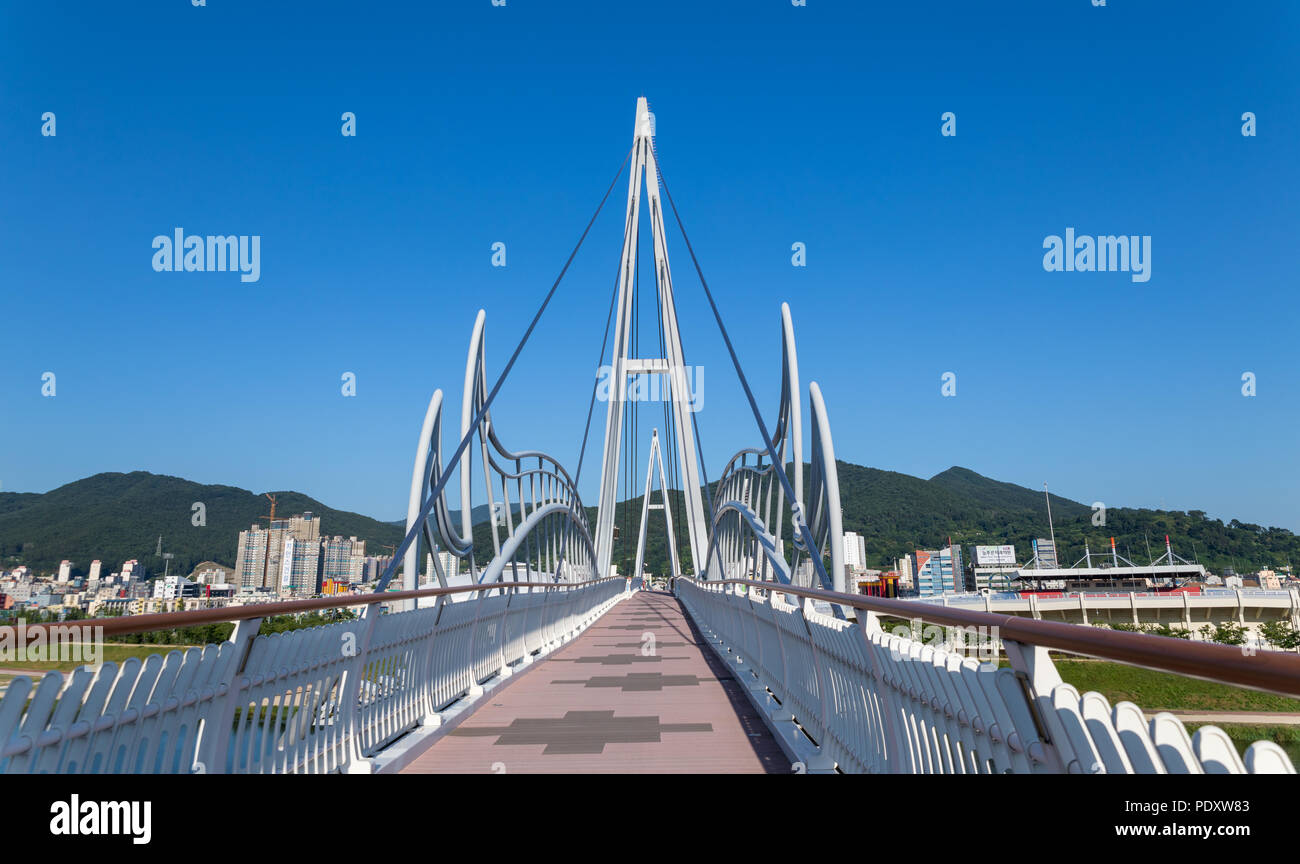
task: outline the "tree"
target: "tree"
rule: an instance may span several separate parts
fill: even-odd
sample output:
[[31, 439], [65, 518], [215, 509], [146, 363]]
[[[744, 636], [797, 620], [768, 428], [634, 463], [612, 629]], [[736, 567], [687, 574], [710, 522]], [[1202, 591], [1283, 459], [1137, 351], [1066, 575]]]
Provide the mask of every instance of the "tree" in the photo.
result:
[[1215, 626], [1210, 635], [1210, 639], [1215, 642], [1227, 645], [1244, 645], [1246, 641], [1245, 628], [1234, 622], [1228, 621]]
[[1152, 624], [1144, 625], [1144, 631], [1150, 634], [1169, 638], [1186, 639], [1190, 639], [1191, 635], [1191, 631], [1183, 627], [1175, 627], [1167, 623]]
[[1300, 631], [1295, 628], [1289, 620], [1281, 619], [1264, 623], [1259, 629], [1260, 634], [1267, 643], [1279, 649], [1288, 651], [1300, 648]]

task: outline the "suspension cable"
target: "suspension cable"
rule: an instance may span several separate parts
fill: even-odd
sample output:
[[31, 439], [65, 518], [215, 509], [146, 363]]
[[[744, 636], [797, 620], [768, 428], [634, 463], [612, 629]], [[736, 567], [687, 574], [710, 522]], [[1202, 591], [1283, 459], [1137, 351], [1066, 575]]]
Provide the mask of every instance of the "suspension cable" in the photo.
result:
[[[671, 534], [672, 540], [672, 550], [680, 550], [681, 509], [680, 505], [684, 496], [676, 496], [670, 499], [670, 490], [679, 485], [676, 444], [676, 437], [674, 423], [679, 417], [680, 406], [673, 398], [661, 399], [663, 406], [665, 437], [659, 452], [661, 468], [667, 462], [665, 472], [667, 476], [666, 483], [661, 484], [661, 496], [664, 507], [665, 533], [670, 533], [667, 529], [667, 518], [670, 513], [674, 515]], [[668, 357], [662, 316], [655, 316], [658, 323], [659, 352], [662, 357]], [[659, 293], [659, 303], [663, 306], [663, 287], [656, 278], [656, 283]], [[670, 370], [669, 393], [673, 396], [673, 376]], [[680, 570], [680, 551], [678, 563]]]
[[[585, 453], [588, 442], [591, 423], [600, 380], [600, 368], [603, 362], [612, 320], [612, 316], [617, 298], [619, 278], [622, 270], [622, 260], [615, 277], [607, 319], [597, 364], [597, 374], [593, 384], [584, 433], [574, 480], [575, 490], [581, 478], [585, 457]], [[628, 222], [632, 216], [629, 212]], [[625, 224], [625, 233], [627, 229]]]
[[[782, 469], [774, 471], [792, 505], [796, 506], [800, 499], [795, 495], [791, 484], [783, 469], [783, 464], [779, 459], [758, 405], [746, 378], [733, 345], [685, 229], [668, 187], [664, 173], [660, 167], [660, 180], [704, 291], [754, 416], [765, 447], [774, 465], [781, 465]], [[824, 585], [832, 585], [821, 558], [820, 550], [813, 538], [804, 514], [799, 512], [798, 524], [811, 560]], [[702, 572], [697, 566], [697, 571], [702, 576]]]
[[[592, 216], [512, 354], [482, 405], [476, 413], [465, 435], [448, 461], [448, 465], [454, 465], [464, 453], [549, 304], [628, 163], [633, 151], [631, 147]], [[407, 550], [419, 535], [425, 522], [451, 476], [452, 471], [444, 471], [424, 503], [417, 518], [399, 546], [376, 587], [376, 592], [385, 591]]]
[[[585, 456], [600, 378], [600, 368], [603, 364], [614, 308], [618, 294], [619, 282], [622, 270], [621, 260], [616, 273], [603, 337], [597, 364], [597, 372], [593, 385], [579, 457], [573, 484], [575, 491], [578, 489], [585, 460]], [[557, 581], [567, 557], [568, 550], [566, 546], [560, 553], [554, 576]], [[625, 223], [625, 233], [627, 228]]]

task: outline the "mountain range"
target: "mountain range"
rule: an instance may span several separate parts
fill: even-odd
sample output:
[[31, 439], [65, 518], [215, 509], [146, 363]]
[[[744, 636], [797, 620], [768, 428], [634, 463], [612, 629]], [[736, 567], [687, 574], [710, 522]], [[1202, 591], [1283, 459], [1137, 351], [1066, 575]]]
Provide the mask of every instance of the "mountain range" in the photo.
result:
[[[117, 570], [124, 560], [136, 558], [152, 570], [161, 570], [163, 561], [155, 556], [160, 535], [164, 552], [173, 553], [172, 572], [186, 573], [205, 560], [234, 564], [239, 533], [267, 514], [270, 502], [261, 494], [229, 486], [200, 484], [180, 478], [139, 472], [98, 474], [43, 493], [0, 493], [0, 566], [26, 564], [39, 572], [54, 572], [63, 558], [73, 561], [75, 571], [86, 572], [92, 559], [102, 559], [105, 571]], [[839, 461], [838, 466], [844, 529], [864, 536], [869, 565], [889, 569], [895, 559], [915, 549], [936, 548], [951, 541], [965, 545], [1015, 544], [1020, 561], [1029, 559], [1032, 538], [1049, 536], [1043, 493], [990, 478], [957, 466], [926, 479]], [[1092, 507], [1052, 494], [1052, 514], [1063, 565], [1082, 556], [1085, 539], [1098, 554], [1109, 547], [1109, 536], [1115, 536], [1120, 553], [1140, 564], [1161, 553], [1164, 535], [1170, 534], [1175, 552], [1217, 571], [1230, 566], [1242, 572], [1300, 561], [1300, 537], [1288, 530], [1209, 518], [1204, 512], [1117, 508], [1107, 510], [1105, 525], [1094, 525]], [[275, 491], [280, 516], [310, 511], [320, 517], [323, 534], [353, 536], [366, 540], [368, 554], [383, 555], [402, 540], [404, 522], [388, 522], [333, 508], [297, 491]], [[628, 572], [634, 555], [641, 501], [639, 496], [620, 503], [615, 517], [621, 531], [613, 552], [622, 572]], [[645, 560], [652, 572], [664, 572], [668, 563], [663, 511], [651, 511]], [[481, 561], [491, 548], [485, 504], [474, 508], [475, 539]], [[679, 548], [688, 556], [682, 519], [678, 518]], [[669, 502], [679, 512], [683, 495], [670, 490]]]

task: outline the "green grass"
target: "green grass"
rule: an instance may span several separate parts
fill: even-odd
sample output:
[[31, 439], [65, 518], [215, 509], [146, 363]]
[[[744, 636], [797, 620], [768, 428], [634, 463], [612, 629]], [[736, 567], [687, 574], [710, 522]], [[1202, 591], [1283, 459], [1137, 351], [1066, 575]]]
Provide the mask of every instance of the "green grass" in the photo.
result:
[[1300, 713], [1300, 700], [1177, 675], [1104, 661], [1054, 658], [1055, 665], [1064, 681], [1075, 686], [1080, 692], [1095, 691], [1105, 695], [1112, 705], [1120, 701], [1131, 701], [1146, 711], [1169, 709], [1209, 711], [1262, 711]]
[[1268, 740], [1278, 744], [1285, 750], [1294, 765], [1300, 766], [1300, 726], [1276, 726], [1214, 723], [1216, 724], [1185, 724], [1189, 735], [1194, 734], [1203, 725], [1214, 725], [1226, 732], [1243, 758], [1247, 748], [1257, 740]]

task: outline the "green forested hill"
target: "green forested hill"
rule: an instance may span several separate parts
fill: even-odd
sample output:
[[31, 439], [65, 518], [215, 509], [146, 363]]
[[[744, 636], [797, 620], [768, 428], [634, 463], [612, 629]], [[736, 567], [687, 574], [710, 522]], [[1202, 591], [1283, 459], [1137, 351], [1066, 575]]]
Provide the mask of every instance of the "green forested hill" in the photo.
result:
[[[1019, 509], [1045, 512], [1044, 496], [1041, 492], [1010, 483], [993, 480], [968, 469], [955, 466], [934, 476], [927, 482], [986, 506], [1001, 509]], [[1087, 515], [1091, 517], [1090, 507], [1052, 494], [1053, 518], [1060, 518]]]
[[[165, 550], [176, 554], [171, 570], [184, 573], [205, 559], [233, 565], [239, 533], [267, 512], [269, 502], [259, 494], [227, 486], [202, 485], [174, 477], [135, 472], [96, 475], [42, 494], [0, 492], [0, 563], [25, 563], [42, 572], [51, 572], [67, 557], [84, 573], [93, 557], [103, 560], [107, 569], [117, 569], [125, 559], [138, 558], [151, 568], [161, 564], [154, 556], [158, 536], [163, 534]], [[952, 541], [965, 545], [1014, 543], [1021, 561], [1029, 560], [1031, 539], [1048, 535], [1043, 493], [953, 467], [929, 479], [838, 462], [844, 529], [864, 536], [870, 565], [888, 568], [896, 558], [918, 548], [934, 548]], [[1105, 527], [1093, 527], [1090, 506], [1052, 495], [1052, 509], [1062, 561], [1067, 564], [1082, 556], [1085, 538], [1099, 554], [1114, 534], [1121, 553], [1139, 563], [1147, 563], [1146, 544], [1159, 556], [1166, 532], [1171, 535], [1176, 552], [1186, 558], [1196, 557], [1213, 571], [1232, 566], [1241, 572], [1300, 561], [1300, 537], [1288, 530], [1207, 518], [1204, 512], [1110, 508]], [[309, 510], [321, 516], [323, 533], [365, 538], [370, 554], [383, 554], [382, 545], [400, 543], [401, 526], [334, 509], [297, 492], [278, 492], [278, 512], [287, 515]], [[622, 573], [631, 572], [641, 504], [639, 497], [620, 504], [616, 520], [621, 532], [613, 553]], [[651, 511], [646, 560], [652, 573], [668, 572], [663, 511]], [[679, 518], [682, 494], [670, 492], [682, 555], [690, 568], [684, 523]], [[480, 557], [490, 556], [491, 544], [486, 522], [479, 521], [474, 534]], [[190, 523], [195, 501], [206, 505], [207, 526], [197, 528]]]
[[[970, 546], [1014, 544], [1022, 564], [1030, 560], [1032, 539], [1049, 535], [1043, 492], [989, 478], [957, 466], [928, 479], [842, 462], [837, 462], [844, 529], [864, 536], [869, 566], [891, 569], [895, 559], [917, 549], [931, 549], [946, 545], [949, 539], [966, 547], [966, 561], [974, 554]], [[1096, 554], [1109, 550], [1109, 537], [1115, 536], [1120, 553], [1140, 564], [1147, 563], [1147, 542], [1156, 557], [1163, 552], [1164, 535], [1169, 533], [1176, 553], [1190, 560], [1194, 557], [1215, 573], [1231, 565], [1240, 572], [1300, 562], [1300, 537], [1289, 530], [1207, 518], [1203, 511], [1184, 512], [1111, 507], [1106, 513], [1106, 526], [1094, 526], [1091, 506], [1052, 494], [1051, 505], [1061, 560], [1067, 565], [1082, 557], [1085, 539]], [[662, 515], [652, 512], [646, 558], [652, 572], [666, 572], [666, 552]], [[635, 546], [636, 521], [632, 522], [632, 540], [616, 550], [616, 559], [628, 562], [620, 571], [629, 572]], [[686, 547], [684, 529], [679, 523], [679, 547]], [[640, 512], [640, 498], [629, 502], [635, 514]]]
[[[61, 559], [72, 560], [77, 571], [86, 572], [92, 559], [102, 559], [106, 571], [118, 569], [125, 560], [134, 558], [161, 572], [163, 562], [155, 557], [158, 538], [162, 534], [164, 551], [176, 554], [170, 570], [184, 574], [206, 559], [234, 565], [239, 534], [268, 512], [269, 501], [260, 494], [228, 486], [198, 484], [181, 478], [142, 472], [98, 474], [41, 494], [0, 494], [0, 563], [23, 563], [42, 573], [56, 570]], [[320, 516], [323, 534], [358, 537], [368, 541], [368, 550], [382, 555], [376, 544], [397, 544], [403, 533], [400, 528], [358, 514], [335, 510], [299, 492], [277, 492], [277, 514], [289, 515], [309, 511]], [[195, 502], [206, 505], [206, 526], [196, 527], [191, 523]]]
[[[951, 540], [964, 546], [1014, 544], [1022, 564], [1030, 559], [1032, 539], [1048, 536], [1047, 510], [1042, 492], [988, 478], [964, 468], [953, 467], [927, 480], [838, 462], [844, 529], [864, 535], [869, 558], [876, 566], [889, 567], [894, 559], [917, 548], [937, 548]], [[1208, 518], [1202, 510], [1186, 512], [1127, 508], [1108, 508], [1105, 526], [1094, 526], [1092, 507], [1053, 494], [1050, 500], [1061, 562], [1067, 566], [1083, 556], [1085, 539], [1095, 553], [1109, 550], [1109, 538], [1114, 535], [1120, 553], [1140, 564], [1148, 563], [1147, 542], [1155, 556], [1163, 552], [1164, 535], [1169, 533], [1175, 552], [1190, 560], [1194, 557], [1214, 572], [1232, 566], [1241, 572], [1300, 561], [1300, 537], [1288, 530]]]

